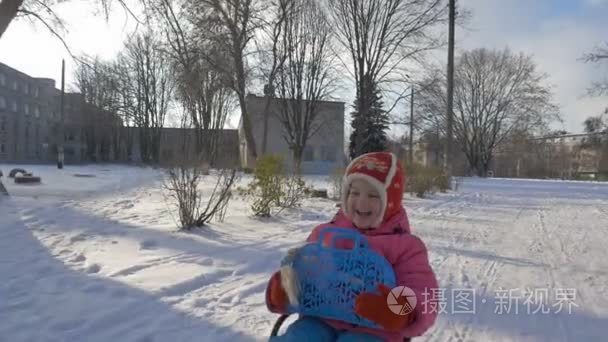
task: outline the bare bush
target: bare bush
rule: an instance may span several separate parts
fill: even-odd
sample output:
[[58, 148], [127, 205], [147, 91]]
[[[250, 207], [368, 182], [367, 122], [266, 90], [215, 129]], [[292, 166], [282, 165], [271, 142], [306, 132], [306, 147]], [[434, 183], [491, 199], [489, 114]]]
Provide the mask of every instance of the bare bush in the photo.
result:
[[311, 187], [307, 186], [301, 176], [297, 174], [292, 174], [294, 175], [289, 175], [283, 178], [283, 181], [281, 185], [281, 195], [277, 204], [281, 209], [291, 208], [295, 208], [300, 207], [303, 199], [309, 197], [312, 192], [313, 191]]
[[342, 191], [343, 179], [345, 171], [345, 168], [336, 168], [329, 177], [329, 181], [332, 194], [331, 198], [335, 200], [339, 200], [341, 196]]
[[[170, 196], [175, 200], [179, 215], [180, 229], [185, 230], [190, 230], [196, 227], [204, 227], [213, 219], [223, 221], [229, 201], [232, 197], [231, 188], [237, 180], [237, 172], [233, 169], [229, 169], [219, 170], [216, 174], [206, 175], [203, 167], [191, 167], [182, 165], [170, 168], [167, 172], [168, 176], [165, 182], [164, 187], [170, 192]], [[201, 184], [204, 180], [216, 176], [215, 185], [211, 191], [207, 192], [200, 189]]]

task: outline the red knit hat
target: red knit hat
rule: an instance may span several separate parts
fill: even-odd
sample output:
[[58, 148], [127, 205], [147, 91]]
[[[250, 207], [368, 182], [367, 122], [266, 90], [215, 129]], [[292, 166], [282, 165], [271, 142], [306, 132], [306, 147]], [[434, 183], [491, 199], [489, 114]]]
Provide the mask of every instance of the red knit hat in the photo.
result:
[[351, 218], [346, 203], [351, 184], [355, 180], [364, 180], [374, 187], [379, 194], [382, 202], [382, 211], [384, 214], [373, 225], [375, 228], [400, 211], [404, 188], [404, 173], [400, 162], [394, 154], [387, 152], [370, 152], [362, 155], [354, 159], [349, 165], [346, 170], [343, 182], [342, 191], [342, 208], [344, 213]]

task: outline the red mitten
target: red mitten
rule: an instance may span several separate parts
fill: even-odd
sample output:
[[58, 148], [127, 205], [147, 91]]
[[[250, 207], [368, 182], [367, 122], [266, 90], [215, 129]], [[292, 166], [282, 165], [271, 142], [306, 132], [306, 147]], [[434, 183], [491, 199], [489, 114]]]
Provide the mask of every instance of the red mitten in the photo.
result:
[[276, 272], [272, 277], [267, 288], [266, 299], [267, 297], [267, 305], [270, 311], [282, 313], [286, 310], [288, 302], [288, 297], [281, 284], [280, 272]]
[[[387, 299], [391, 291], [391, 289], [381, 283], [378, 287], [380, 294], [370, 293], [362, 293], [358, 295], [355, 301], [355, 312], [360, 316], [376, 323], [385, 329], [391, 331], [398, 331], [404, 328], [412, 322], [414, 318], [414, 313], [413, 311], [403, 315], [395, 313], [389, 309]], [[407, 301], [404, 296], [400, 296], [397, 300], [399, 304], [404, 305]]]

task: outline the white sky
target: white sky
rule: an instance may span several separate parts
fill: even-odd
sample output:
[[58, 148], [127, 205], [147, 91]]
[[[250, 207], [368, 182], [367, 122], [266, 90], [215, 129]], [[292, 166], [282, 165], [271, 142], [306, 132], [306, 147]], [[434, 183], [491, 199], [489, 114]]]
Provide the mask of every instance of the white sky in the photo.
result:
[[[599, 114], [608, 104], [608, 98], [589, 98], [584, 94], [592, 80], [608, 76], [608, 68], [589, 65], [579, 60], [581, 55], [604, 41], [608, 41], [608, 0], [508, 0], [460, 0], [459, 4], [471, 10], [474, 16], [464, 29], [459, 27], [456, 32], [457, 49], [482, 47], [501, 48], [508, 46], [514, 51], [523, 51], [533, 55], [541, 71], [547, 73], [555, 95], [555, 101], [560, 107], [565, 123], [554, 127], [574, 132], [582, 132], [582, 122], [587, 116]], [[29, 21], [21, 20], [12, 23], [0, 40], [0, 61], [34, 77], [56, 78], [58, 88], [60, 84], [61, 58], [65, 58], [67, 67], [67, 86], [71, 84], [74, 63], [59, 41], [40, 25], [32, 25]], [[72, 0], [53, 7], [67, 23], [66, 41], [75, 54], [84, 53], [110, 58], [121, 48], [124, 37], [135, 28], [135, 22], [115, 4], [116, 9], [108, 22], [100, 15], [94, 15], [98, 8], [91, 5], [94, 1]], [[350, 111], [351, 99], [345, 98], [347, 115]], [[235, 127], [238, 117], [229, 122]]]

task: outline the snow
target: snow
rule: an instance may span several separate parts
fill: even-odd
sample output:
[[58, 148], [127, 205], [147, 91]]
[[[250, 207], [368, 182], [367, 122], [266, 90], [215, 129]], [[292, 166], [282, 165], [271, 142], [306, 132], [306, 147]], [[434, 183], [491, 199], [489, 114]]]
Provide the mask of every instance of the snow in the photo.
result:
[[[18, 185], [2, 177], [11, 197], [0, 196], [0, 341], [265, 341], [277, 316], [266, 311], [264, 303], [265, 284], [287, 249], [302, 242], [315, 224], [330, 220], [336, 209], [333, 200], [306, 200], [302, 208], [284, 211], [272, 219], [256, 219], [250, 215], [247, 202], [239, 197], [231, 202], [225, 221], [193, 233], [177, 232], [175, 211], [163, 189], [163, 170], [117, 165], [68, 166], [61, 171], [50, 165], [21, 165], [44, 180], [41, 185]], [[416, 341], [604, 341], [608, 329], [608, 259], [604, 257], [608, 239], [608, 183], [463, 178], [458, 191], [422, 199], [407, 196], [405, 200], [415, 232], [427, 243], [432, 264], [445, 294], [445, 308], [433, 329]], [[514, 300], [508, 310], [497, 304], [502, 290], [512, 290], [511, 300], [524, 288], [548, 292], [550, 313], [527, 313], [541, 304]], [[462, 290], [472, 291], [476, 306], [473, 314], [456, 313], [454, 304]], [[555, 295], [568, 289], [576, 290], [571, 312], [557, 312]], [[309, 179], [317, 188], [325, 186], [327, 177], [314, 176]], [[17, 165], [0, 165], [5, 175]], [[212, 179], [203, 186], [213, 186]]]

